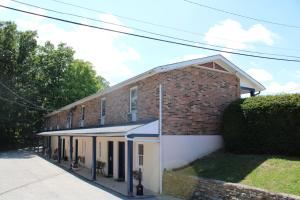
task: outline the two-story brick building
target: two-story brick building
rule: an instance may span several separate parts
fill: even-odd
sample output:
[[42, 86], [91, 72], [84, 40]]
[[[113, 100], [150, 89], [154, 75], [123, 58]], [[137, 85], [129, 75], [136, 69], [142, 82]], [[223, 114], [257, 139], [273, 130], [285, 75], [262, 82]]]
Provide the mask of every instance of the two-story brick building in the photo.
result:
[[77, 161], [87, 168], [92, 168], [92, 177], [96, 180], [96, 160], [105, 163], [104, 171], [107, 176], [127, 182], [129, 196], [133, 191], [133, 185], [137, 182], [133, 181], [133, 171], [141, 169], [143, 174], [142, 183], [146, 189], [159, 193], [162, 189], [162, 178], [163, 170], [180, 167], [198, 158], [214, 151], [223, 146], [219, 128], [222, 112], [229, 103], [239, 98], [242, 93], [249, 93], [254, 94], [266, 88], [221, 55], [207, 57], [161, 66], [155, 68], [104, 90], [68, 105], [47, 115], [45, 123], [45, 131], [39, 134], [48, 138], [49, 154], [53, 153], [56, 148], [59, 153], [58, 158], [67, 156], [69, 161]]

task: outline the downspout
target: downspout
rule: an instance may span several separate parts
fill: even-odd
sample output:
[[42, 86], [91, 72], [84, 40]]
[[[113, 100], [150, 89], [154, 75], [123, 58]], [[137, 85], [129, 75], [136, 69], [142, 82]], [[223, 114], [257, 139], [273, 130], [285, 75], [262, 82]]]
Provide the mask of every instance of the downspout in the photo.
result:
[[160, 194], [162, 194], [162, 184], [163, 172], [162, 165], [163, 167], [162, 163], [163, 159], [162, 158], [162, 86], [160, 83], [159, 88], [159, 132], [160, 144], [159, 142], [160, 147], [159, 149], [160, 159], [159, 174], [160, 190]]

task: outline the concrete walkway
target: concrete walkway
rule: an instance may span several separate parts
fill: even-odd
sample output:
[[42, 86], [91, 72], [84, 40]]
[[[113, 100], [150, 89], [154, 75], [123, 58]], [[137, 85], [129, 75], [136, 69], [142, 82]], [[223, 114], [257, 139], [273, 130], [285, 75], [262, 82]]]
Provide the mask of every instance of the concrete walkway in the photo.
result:
[[[55, 165], [32, 153], [21, 151], [12, 151], [10, 152], [6, 152], [0, 153], [0, 200], [48, 200], [52, 199], [59, 200], [73, 200], [77, 199], [88, 200], [114, 200], [125, 199], [124, 197], [114, 194], [87, 182], [75, 176]], [[150, 199], [174, 199], [168, 197], [160, 196]]]

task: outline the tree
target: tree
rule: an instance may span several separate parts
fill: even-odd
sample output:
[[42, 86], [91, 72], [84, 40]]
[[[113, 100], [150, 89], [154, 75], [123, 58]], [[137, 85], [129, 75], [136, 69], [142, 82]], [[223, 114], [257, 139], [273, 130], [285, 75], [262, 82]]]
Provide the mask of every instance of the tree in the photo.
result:
[[38, 34], [34, 31], [18, 31], [16, 25], [11, 22], [1, 22], [0, 31], [0, 68], [1, 72], [0, 77], [0, 150], [13, 147], [19, 144], [23, 144], [29, 141], [33, 137], [33, 133], [41, 129], [42, 116], [51, 111], [103, 89], [108, 87], [108, 82], [102, 77], [97, 75], [91, 63], [82, 60], [74, 59], [74, 50], [63, 43], [55, 47], [51, 42], [47, 42], [43, 45], [38, 45], [36, 39]]

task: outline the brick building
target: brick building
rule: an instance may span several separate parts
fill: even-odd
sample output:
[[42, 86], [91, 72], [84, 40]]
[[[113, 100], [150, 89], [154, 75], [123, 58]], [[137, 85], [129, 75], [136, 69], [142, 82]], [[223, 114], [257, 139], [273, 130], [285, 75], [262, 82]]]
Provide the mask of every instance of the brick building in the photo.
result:
[[221, 55], [207, 57], [161, 66], [155, 68], [104, 90], [68, 105], [47, 115], [45, 121], [45, 131], [39, 134], [46, 137], [48, 141], [48, 154], [53, 157], [54, 151], [58, 152], [58, 161], [63, 157], [70, 162], [78, 162], [81, 166], [92, 169], [92, 178], [96, 180], [96, 164], [98, 160], [104, 163], [104, 175], [123, 181], [127, 184], [128, 195], [133, 195], [133, 185], [137, 183], [133, 176], [135, 170], [142, 169], [142, 183], [146, 189], [156, 192], [163, 190], [161, 186], [163, 169], [177, 168], [216, 150], [222, 146], [222, 139], [219, 129], [222, 112], [229, 103], [239, 98], [241, 94], [246, 93], [254, 94], [266, 88]]

